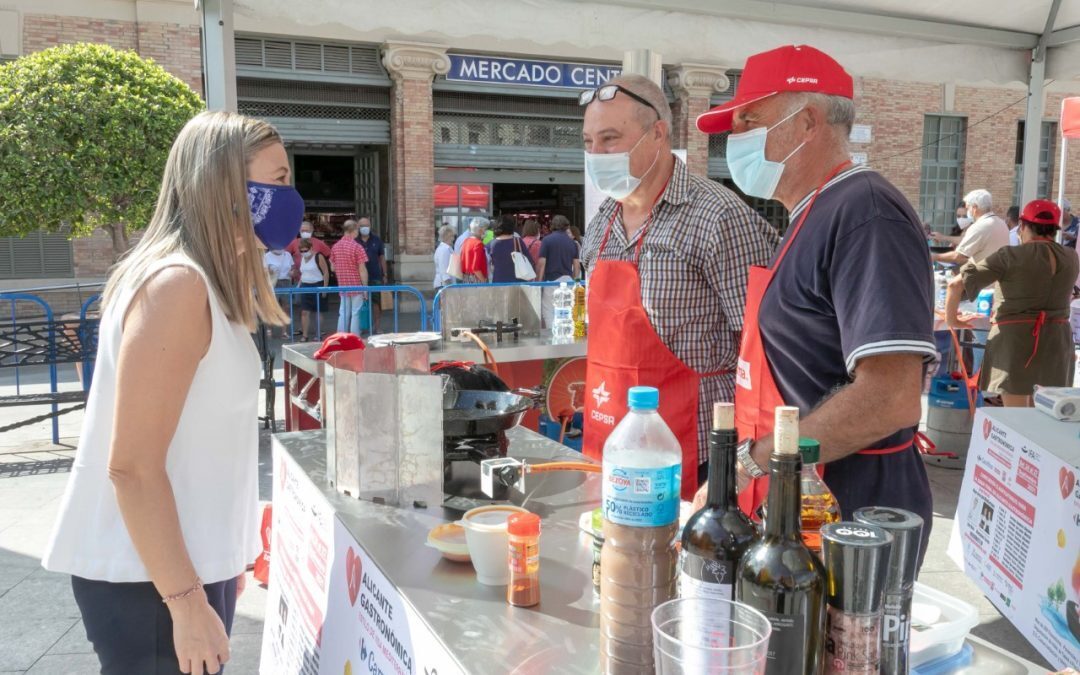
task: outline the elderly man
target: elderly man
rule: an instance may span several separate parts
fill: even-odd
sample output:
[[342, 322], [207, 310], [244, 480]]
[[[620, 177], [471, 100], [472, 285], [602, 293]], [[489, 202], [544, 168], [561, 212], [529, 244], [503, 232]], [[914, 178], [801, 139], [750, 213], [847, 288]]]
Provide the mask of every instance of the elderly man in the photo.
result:
[[[387, 279], [387, 272], [384, 243], [378, 235], [373, 232], [370, 217], [360, 217], [357, 222], [359, 233], [357, 241], [364, 249], [367, 259], [368, 286], [381, 286], [385, 284]], [[378, 333], [382, 311], [381, 302], [381, 294], [373, 293], [371, 299], [372, 317], [371, 334]]]
[[292, 255], [293, 259], [294, 269], [299, 270], [301, 261], [299, 252], [298, 245], [301, 240], [309, 240], [312, 245], [312, 251], [317, 255], [322, 255], [329, 259], [331, 248], [321, 239], [314, 236], [314, 228], [311, 222], [305, 220], [301, 225], [298, 238], [288, 244], [285, 250]]
[[[356, 242], [359, 232], [358, 222], [349, 218], [342, 224], [342, 237], [331, 249], [330, 261], [339, 286], [348, 287], [363, 286], [368, 284], [367, 257], [363, 247]], [[338, 332], [350, 332], [359, 336], [363, 325], [360, 314], [364, 298], [361, 292], [342, 292], [340, 296], [341, 302], [339, 310]]]
[[660, 388], [660, 413], [679, 440], [683, 450], [682, 487], [686, 499], [693, 495], [707, 460], [706, 439], [713, 402], [732, 400], [748, 267], [766, 262], [777, 244], [776, 231], [731, 191], [688, 172], [686, 165], [671, 153], [671, 111], [661, 88], [644, 77], [626, 74], [580, 96], [586, 106], [583, 129], [586, 173], [597, 189], [607, 196], [589, 226], [581, 254], [589, 275], [588, 311], [590, 319], [584, 449], [590, 457], [600, 458], [605, 440], [626, 411], [627, 389], [638, 384]]
[[976, 189], [965, 195], [966, 216], [972, 223], [965, 228], [959, 243], [954, 251], [933, 254], [933, 261], [961, 265], [971, 260], [978, 263], [999, 249], [1010, 244], [1009, 228], [1005, 221], [994, 213], [991, 193], [983, 189]]
[[443, 225], [437, 232], [439, 242], [433, 257], [435, 269], [433, 287], [437, 289], [454, 283], [455, 279], [448, 272], [453, 252], [453, 245], [455, 238], [455, 228], [450, 225]]
[[1062, 212], [1062, 241], [1063, 245], [1073, 248], [1077, 247], [1078, 234], [1080, 234], [1080, 218], [1071, 214], [1071, 203], [1067, 198], [1063, 198], [1058, 204]]
[[[846, 520], [859, 507], [877, 505], [905, 508], [925, 518], [924, 544], [932, 521], [931, 494], [925, 467], [913, 441], [921, 415], [921, 397], [925, 365], [935, 358], [931, 265], [920, 220], [905, 197], [879, 173], [851, 162], [847, 141], [855, 116], [852, 78], [834, 59], [810, 46], [787, 46], [749, 57], [733, 100], [698, 117], [698, 128], [708, 133], [732, 132], [727, 141], [727, 160], [735, 184], [750, 196], [781, 201], [791, 214], [791, 226], [770, 265], [751, 270], [735, 399], [737, 427], [745, 442], [738, 452], [740, 483], [765, 476], [772, 450], [773, 413], [776, 405], [798, 406], [803, 415], [799, 434], [820, 440], [825, 481], [837, 497]], [[756, 480], [739, 495], [744, 509], [756, 509], [766, 494], [764, 480]]]

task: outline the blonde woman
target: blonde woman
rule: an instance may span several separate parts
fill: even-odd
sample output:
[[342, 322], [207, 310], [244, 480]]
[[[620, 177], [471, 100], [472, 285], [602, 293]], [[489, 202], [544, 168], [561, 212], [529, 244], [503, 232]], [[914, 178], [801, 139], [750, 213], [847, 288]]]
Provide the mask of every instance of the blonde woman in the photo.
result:
[[251, 335], [258, 320], [279, 325], [287, 322], [263, 266], [263, 249], [280, 249], [295, 237], [302, 219], [303, 201], [292, 187], [289, 165], [280, 136], [270, 124], [231, 113], [217, 112], [197, 115], [181, 130], [168, 156], [155, 213], [141, 242], [113, 269], [104, 294], [97, 364], [75, 462], [43, 565], [48, 569], [71, 574], [74, 595], [103, 673], [218, 673], [229, 657], [229, 630], [244, 571], [258, 554], [257, 399], [260, 363]]

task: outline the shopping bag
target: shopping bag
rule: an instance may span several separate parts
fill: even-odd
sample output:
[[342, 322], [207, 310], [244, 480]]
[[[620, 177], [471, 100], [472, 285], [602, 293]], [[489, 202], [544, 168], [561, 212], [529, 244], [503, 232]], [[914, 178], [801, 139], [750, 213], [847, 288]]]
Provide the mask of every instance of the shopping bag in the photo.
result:
[[462, 270], [460, 253], [451, 253], [450, 261], [446, 273], [453, 278], [460, 280], [464, 277]]
[[263, 510], [260, 530], [262, 546], [262, 552], [259, 554], [254, 563], [253, 576], [260, 583], [264, 585], [268, 584], [269, 578], [271, 537], [272, 529], [272, 504], [266, 504]]
[[522, 252], [518, 249], [520, 245], [519, 239], [515, 237], [514, 240], [515, 250], [510, 254], [514, 265], [515, 277], [520, 280], [525, 281], [531, 281], [536, 278], [536, 274], [532, 265]]

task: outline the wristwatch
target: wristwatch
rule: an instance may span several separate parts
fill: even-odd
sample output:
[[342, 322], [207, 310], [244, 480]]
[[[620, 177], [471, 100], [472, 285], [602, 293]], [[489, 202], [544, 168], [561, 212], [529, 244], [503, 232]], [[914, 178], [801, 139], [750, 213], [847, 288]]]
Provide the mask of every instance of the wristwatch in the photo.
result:
[[737, 447], [736, 454], [737, 460], [742, 469], [753, 478], [761, 478], [766, 476], [766, 472], [755, 462], [750, 453], [753, 446], [753, 439], [744, 439]]

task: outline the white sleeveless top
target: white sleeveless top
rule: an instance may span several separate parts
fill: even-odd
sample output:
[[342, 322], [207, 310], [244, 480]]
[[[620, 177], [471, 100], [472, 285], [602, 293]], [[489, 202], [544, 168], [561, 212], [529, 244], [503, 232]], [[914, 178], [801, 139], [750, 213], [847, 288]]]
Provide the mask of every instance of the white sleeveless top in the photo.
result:
[[323, 283], [323, 277], [322, 271], [318, 264], [317, 258], [319, 254], [312, 254], [310, 258], [305, 260], [301, 254], [300, 271], [301, 275], [300, 279], [301, 283]]
[[[207, 284], [213, 331], [209, 348], [197, 368], [166, 457], [166, 468], [175, 497], [183, 538], [197, 574], [207, 584], [238, 576], [260, 553], [258, 499], [258, 445], [257, 408], [260, 365], [257, 349], [245, 325], [228, 321], [212, 287], [199, 267], [185, 255], [170, 256], [151, 268], [150, 275], [166, 266], [184, 265], [196, 270]], [[123, 521], [108, 471], [123, 316], [137, 288], [122, 290], [101, 316], [97, 361], [73, 469], [42, 565], [48, 570], [111, 582], [142, 582], [150, 580]]]

